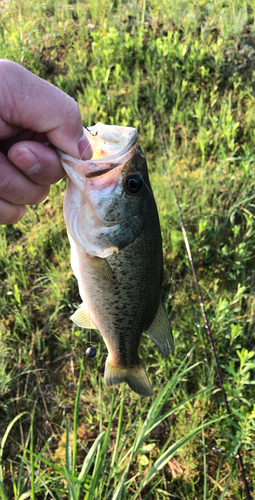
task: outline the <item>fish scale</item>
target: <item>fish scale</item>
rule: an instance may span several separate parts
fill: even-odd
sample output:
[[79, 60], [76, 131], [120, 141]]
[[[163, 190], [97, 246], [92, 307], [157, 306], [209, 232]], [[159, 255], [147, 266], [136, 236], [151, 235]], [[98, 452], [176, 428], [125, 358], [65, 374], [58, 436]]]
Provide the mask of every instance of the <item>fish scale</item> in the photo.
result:
[[[98, 329], [105, 341], [108, 352], [104, 377], [107, 385], [114, 385], [126, 381], [132, 390], [143, 396], [151, 396], [153, 392], [142, 361], [139, 357], [139, 346], [142, 333], [146, 332], [156, 344], [163, 355], [167, 358], [170, 349], [174, 349], [170, 323], [161, 301], [161, 292], [163, 267], [162, 241], [157, 208], [149, 180], [145, 155], [136, 142], [138, 136], [134, 128], [109, 126], [100, 123], [90, 128], [94, 135], [90, 137], [94, 155], [91, 160], [80, 161], [58, 151], [61, 163], [70, 178], [64, 201], [64, 214], [71, 247], [71, 264], [79, 286], [79, 290], [83, 303], [71, 318], [78, 326]], [[99, 151], [103, 151], [104, 158], [95, 158]], [[104, 137], [104, 149], [100, 146]], [[84, 132], [89, 134], [89, 128]]]

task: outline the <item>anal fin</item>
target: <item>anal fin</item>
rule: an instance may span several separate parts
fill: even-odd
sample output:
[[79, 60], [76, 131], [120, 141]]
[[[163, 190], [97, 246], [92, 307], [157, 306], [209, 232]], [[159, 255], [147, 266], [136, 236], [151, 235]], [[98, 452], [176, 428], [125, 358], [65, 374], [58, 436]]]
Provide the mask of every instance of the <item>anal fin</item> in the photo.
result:
[[143, 363], [139, 358], [139, 363], [135, 366], [131, 367], [123, 366], [114, 366], [111, 362], [109, 358], [107, 358], [105, 368], [104, 378], [107, 385], [110, 386], [125, 382], [126, 382], [133, 391], [142, 396], [149, 397], [153, 395], [153, 391], [147, 375]]
[[155, 317], [149, 328], [145, 331], [155, 343], [160, 351], [164, 357], [168, 357], [170, 352], [170, 347], [174, 354], [174, 338], [173, 340], [171, 325], [168, 317], [161, 301], [159, 307]]
[[92, 329], [96, 329], [96, 327], [92, 321], [90, 317], [84, 304], [83, 302], [75, 312], [70, 318], [76, 325], [80, 327]]

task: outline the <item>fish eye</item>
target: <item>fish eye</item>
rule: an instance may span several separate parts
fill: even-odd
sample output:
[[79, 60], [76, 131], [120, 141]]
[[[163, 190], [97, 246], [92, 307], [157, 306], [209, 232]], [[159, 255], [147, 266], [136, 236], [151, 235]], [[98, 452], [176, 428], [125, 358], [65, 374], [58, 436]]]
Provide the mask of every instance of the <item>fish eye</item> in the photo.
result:
[[138, 173], [133, 173], [127, 176], [124, 180], [124, 188], [127, 194], [138, 194], [143, 186], [143, 179], [141, 174], [137, 172]]

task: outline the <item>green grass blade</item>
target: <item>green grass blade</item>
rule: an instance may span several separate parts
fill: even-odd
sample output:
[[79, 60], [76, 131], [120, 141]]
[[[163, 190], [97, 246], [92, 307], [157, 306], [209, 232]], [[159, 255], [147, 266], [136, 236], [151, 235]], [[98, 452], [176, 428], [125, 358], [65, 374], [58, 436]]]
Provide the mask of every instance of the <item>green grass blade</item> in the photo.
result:
[[[2, 466], [2, 461], [3, 451], [6, 441], [11, 430], [13, 426], [17, 421], [20, 418], [24, 415], [28, 413], [29, 412], [22, 412], [22, 413], [16, 416], [10, 423], [7, 428], [1, 441], [0, 450], [0, 463]], [[2, 479], [1, 472], [2, 472], [0, 468], [0, 479]]]
[[32, 457], [34, 443], [33, 442], [33, 427], [34, 413], [34, 409], [31, 416], [30, 433], [30, 464], [31, 484], [31, 496], [32, 500], [35, 500], [35, 486], [34, 467], [34, 462], [33, 455]]
[[[61, 500], [61, 498], [59, 495], [58, 499], [56, 497], [53, 493], [52, 490], [50, 490], [47, 484], [48, 483], [44, 481], [41, 476], [38, 478], [40, 483], [44, 488], [48, 495], [50, 495], [50, 499], [55, 500], [59, 500], [57, 499]], [[52, 478], [49, 478], [48, 481], [51, 485], [52, 481]]]
[[[32, 452], [27, 448], [23, 447], [20, 443], [19, 446], [29, 454], [30, 454], [38, 460], [42, 462], [49, 467], [55, 468], [53, 469], [61, 474], [63, 474], [63, 468], [60, 467], [52, 463], [50, 460], [46, 459], [34, 452]], [[27, 462], [28, 464], [30, 463], [28, 462]], [[20, 458], [22, 458], [21, 456]]]
[[[49, 477], [47, 482], [42, 479], [43, 474], [45, 474], [45, 471], [40, 471], [42, 472], [41, 476], [38, 476], [38, 474], [34, 474], [36, 475], [36, 479], [35, 483], [39, 483], [38, 485], [36, 484], [34, 490], [36, 497], [39, 493], [43, 494], [43, 490], [44, 489], [45, 491], [46, 489], [47, 494], [50, 494], [50, 498], [54, 500], [57, 500], [53, 493], [52, 492], [49, 488], [46, 482], [51, 483], [53, 478]], [[20, 496], [17, 497], [17, 500], [22, 500], [31, 499], [32, 497], [32, 489], [30, 489], [24, 493]], [[29, 462], [26, 463], [29, 465]], [[59, 499], [61, 500], [60, 496]], [[42, 485], [43, 487], [43, 489], [42, 489]]]
[[219, 496], [219, 500], [224, 500], [226, 494], [228, 490], [230, 482], [233, 476], [234, 471], [236, 467], [236, 466], [234, 463], [233, 465], [229, 475], [223, 491], [222, 492], [220, 498]]
[[216, 476], [215, 481], [213, 487], [212, 494], [211, 492], [210, 499], [208, 500], [214, 500], [214, 495], [217, 488], [218, 483], [219, 481], [221, 466], [222, 461], [222, 457], [221, 456], [219, 463]]
[[117, 469], [122, 463], [127, 458], [131, 451], [131, 447], [126, 453], [124, 451], [126, 447], [127, 443], [131, 436], [135, 433], [135, 429], [137, 424], [140, 419], [140, 416], [136, 417], [136, 418], [129, 431], [126, 435], [119, 453], [119, 458], [116, 464]]
[[105, 459], [106, 452], [108, 447], [110, 433], [112, 422], [114, 410], [115, 392], [113, 389], [111, 407], [108, 425], [107, 430], [105, 434], [103, 443], [98, 456], [95, 464], [93, 473], [93, 477], [91, 485], [89, 492], [88, 500], [95, 500], [94, 494], [95, 490], [98, 485], [100, 476], [102, 472]]
[[14, 498], [17, 498], [18, 494], [17, 496], [17, 488], [13, 475], [13, 471], [12, 462], [10, 462], [10, 471], [12, 483], [13, 492], [14, 494]]
[[[131, 448], [122, 456], [120, 452], [120, 458], [118, 462], [117, 461], [117, 466], [120, 466], [121, 464], [134, 449], [134, 455], [136, 455], [147, 437], [157, 425], [159, 425], [161, 422], [180, 409], [188, 402], [193, 399], [210, 390], [210, 388], [200, 390], [195, 394], [186, 399], [178, 405], [167, 412], [163, 416], [159, 417], [161, 411], [164, 405], [164, 401], [159, 405], [159, 409], [156, 408], [157, 404], [161, 402], [161, 401], [166, 390], [168, 395], [170, 393], [165, 387], [162, 392], [163, 396], [160, 392], [159, 398], [155, 401], [147, 415], [145, 420], [137, 434], [137, 442], [136, 440]], [[168, 384], [172, 387], [175, 387], [176, 383], [171, 379]], [[178, 375], [181, 377], [192, 367], [190, 367], [185, 370]], [[155, 409], [155, 414], [152, 418], [151, 415]], [[131, 434], [131, 430], [129, 436], [129, 438]]]
[[93, 444], [86, 457], [83, 463], [81, 471], [77, 479], [77, 483], [75, 487], [75, 492], [77, 496], [77, 498], [79, 498], [80, 492], [82, 485], [86, 480], [89, 471], [91, 467], [94, 456], [97, 451], [98, 446], [100, 450], [100, 445], [104, 436], [105, 436], [105, 432], [103, 432], [103, 433], [99, 435]]
[[124, 405], [125, 397], [125, 388], [126, 384], [123, 384], [122, 386], [121, 403], [119, 413], [118, 425], [117, 434], [114, 450], [112, 457], [111, 466], [112, 467], [114, 465], [118, 448], [120, 440], [121, 435], [121, 431], [123, 418]]
[[69, 491], [70, 496], [70, 500], [78, 500], [78, 498], [76, 494], [75, 487], [73, 481], [74, 478], [73, 477], [70, 473], [68, 469], [64, 466], [63, 465], [64, 476], [65, 474], [65, 479], [67, 480]]
[[200, 432], [202, 429], [207, 427], [227, 417], [225, 416], [202, 424], [198, 427], [179, 440], [174, 444], [159, 457], [154, 464], [151, 470], [160, 470], [175, 453], [185, 444]]
[[[100, 409], [99, 418], [100, 419], [99, 426], [99, 432], [101, 435], [102, 431], [103, 414], [102, 399], [101, 380], [99, 377], [99, 405]], [[93, 477], [96, 470], [99, 462], [100, 453], [100, 449], [98, 448], [97, 452], [97, 456], [95, 461], [94, 468]]]
[[213, 389], [209, 387], [210, 388], [203, 389], [194, 394], [183, 401], [174, 407], [172, 408], [155, 421], [147, 430], [145, 434], [145, 437], [147, 437], [155, 427], [159, 425], [163, 420], [165, 420], [171, 415], [175, 413], [179, 410], [189, 402], [207, 392]]
[[65, 445], [66, 457], [66, 467], [68, 471], [71, 471], [71, 449], [70, 438], [69, 425], [69, 421], [70, 420], [66, 419], [66, 441]]
[[141, 482], [140, 486], [133, 497], [132, 496], [132, 500], [135, 500], [145, 486], [149, 483], [153, 476], [157, 474], [157, 473], [175, 454], [178, 450], [199, 433], [202, 429], [211, 425], [225, 417], [222, 417], [202, 424], [198, 427], [179, 440], [168, 449], [156, 460], [154, 464], [150, 470]]
[[[109, 490], [109, 485], [112, 484], [112, 480], [116, 481], [116, 472], [119, 468], [115, 463], [119, 445], [122, 434], [123, 436], [123, 431], [122, 427], [125, 397], [125, 390], [126, 386], [125, 382], [122, 386], [121, 399], [120, 405], [118, 405], [114, 413], [113, 417], [114, 419], [118, 410], [119, 410], [118, 426], [116, 439], [111, 461], [110, 470], [108, 477], [107, 483], [105, 487], [105, 493], [106, 495]], [[123, 444], [124, 446], [121, 448], [123, 449], [125, 445]], [[116, 495], [116, 490], [115, 493]]]
[[1, 498], [4, 500], [8, 500], [8, 498], [4, 484], [2, 480], [0, 478], [0, 488]]
[[134, 454], [136, 454], [141, 447], [146, 437], [153, 427], [159, 423], [163, 418], [157, 420], [157, 424], [155, 422], [161, 412], [166, 401], [168, 400], [171, 393], [176, 386], [179, 380], [188, 372], [198, 365], [196, 364], [186, 368], [176, 376], [172, 377], [167, 384], [158, 395], [156, 399], [149, 410], [145, 420], [137, 436], [134, 446]]
[[72, 472], [74, 476], [76, 468], [77, 448], [77, 440], [78, 422], [79, 408], [81, 389], [82, 376], [83, 370], [82, 366], [81, 364], [80, 371], [78, 385], [75, 403], [74, 418], [73, 442], [73, 461]]
[[7, 427], [7, 428], [1, 441], [0, 450], [0, 485], [2, 497], [4, 500], [8, 500], [8, 498], [5, 487], [3, 481], [3, 473], [2, 460], [4, 447], [9, 434], [13, 426], [17, 421], [20, 418], [28, 412], [22, 412], [22, 413], [16, 416], [10, 423]]
[[202, 437], [203, 451], [203, 455], [204, 473], [204, 492], [203, 494], [204, 500], [207, 500], [207, 473], [206, 456], [205, 440], [204, 433], [204, 428], [202, 428]]
[[148, 500], [152, 497], [151, 496], [155, 490], [160, 484], [162, 480], [161, 481], [161, 477], [153, 486], [145, 497], [143, 497], [143, 500]]
[[[26, 478], [23, 477], [23, 474], [27, 452], [26, 450], [23, 450], [23, 455], [24, 456], [20, 457], [21, 461], [18, 478], [17, 485], [17, 498], [19, 498], [19, 497], [24, 490], [29, 479], [29, 478], [28, 474]], [[28, 447], [29, 442], [30, 438], [30, 432], [29, 432], [27, 437], [25, 446]]]
[[102, 433], [103, 419], [102, 401], [102, 388], [101, 379], [99, 376], [98, 383], [99, 394], [100, 410], [100, 418], [99, 427], [99, 431], [100, 435]]
[[124, 473], [116, 489], [112, 498], [112, 500], [118, 500], [121, 498], [123, 490], [125, 483], [126, 482], [130, 467], [133, 458], [133, 454], [131, 453], [128, 464]]

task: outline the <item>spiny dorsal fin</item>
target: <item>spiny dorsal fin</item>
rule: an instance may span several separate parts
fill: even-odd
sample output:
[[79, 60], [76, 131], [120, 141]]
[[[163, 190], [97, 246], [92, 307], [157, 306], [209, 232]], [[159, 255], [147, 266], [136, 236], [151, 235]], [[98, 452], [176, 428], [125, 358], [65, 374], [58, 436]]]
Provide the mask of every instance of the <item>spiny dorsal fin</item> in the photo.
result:
[[84, 304], [83, 302], [76, 311], [70, 318], [76, 325], [80, 327], [92, 329], [96, 329], [96, 327], [92, 321], [90, 317]]
[[169, 349], [171, 348], [174, 354], [174, 339], [173, 339], [171, 326], [167, 315], [162, 303], [161, 301], [156, 315], [152, 323], [149, 328], [146, 332], [155, 343], [160, 351], [165, 357], [169, 357]]
[[131, 367], [123, 366], [116, 366], [112, 365], [110, 360], [107, 357], [105, 368], [104, 378], [107, 385], [110, 386], [125, 382], [126, 382], [133, 391], [142, 396], [149, 397], [153, 395], [153, 391], [147, 375], [143, 363], [139, 358], [139, 363], [135, 366]]

